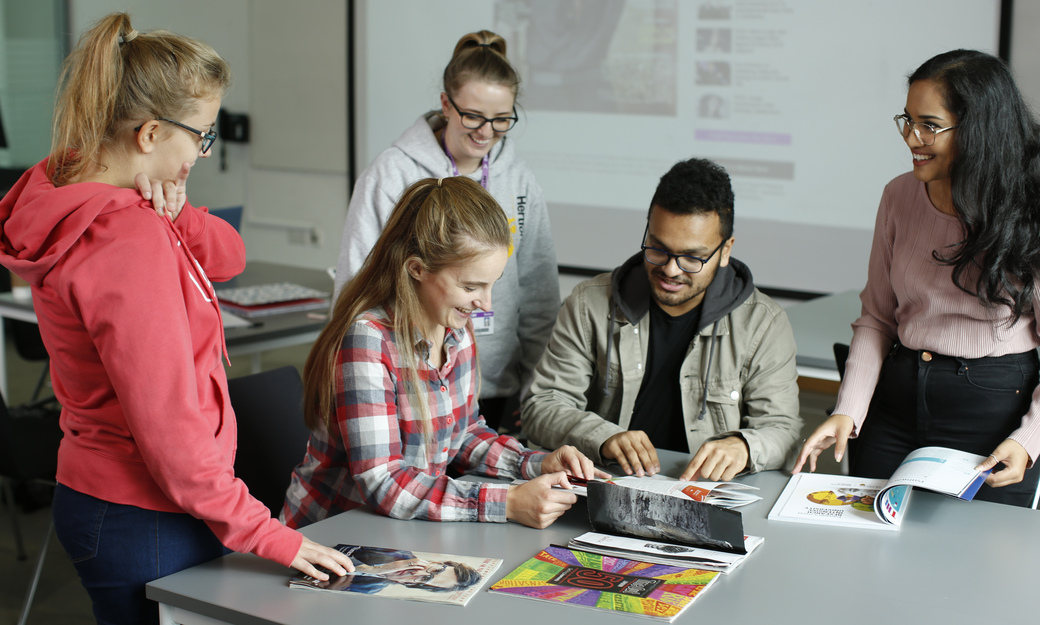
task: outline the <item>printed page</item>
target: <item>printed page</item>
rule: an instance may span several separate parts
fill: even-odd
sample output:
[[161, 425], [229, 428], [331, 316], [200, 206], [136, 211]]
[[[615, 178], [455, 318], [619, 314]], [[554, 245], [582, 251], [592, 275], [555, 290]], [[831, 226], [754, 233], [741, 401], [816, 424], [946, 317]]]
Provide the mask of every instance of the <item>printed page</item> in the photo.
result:
[[967, 500], [971, 500], [989, 473], [974, 470], [987, 457], [942, 447], [925, 447], [911, 452], [896, 470], [889, 481], [890, 485], [907, 485], [920, 487]]

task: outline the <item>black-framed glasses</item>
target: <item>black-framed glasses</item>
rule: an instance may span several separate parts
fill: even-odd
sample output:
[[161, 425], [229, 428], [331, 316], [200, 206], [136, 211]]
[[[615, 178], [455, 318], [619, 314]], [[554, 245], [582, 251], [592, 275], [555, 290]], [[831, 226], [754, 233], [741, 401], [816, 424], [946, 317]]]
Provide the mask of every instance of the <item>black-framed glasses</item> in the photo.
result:
[[[197, 136], [201, 141], [200, 154], [205, 154], [210, 150], [218, 135], [214, 131], [204, 132], [177, 121], [168, 118], [160, 117], [155, 117], [156, 120], [167, 122], [177, 126]], [[139, 132], [142, 126], [135, 127], [133, 132]]]
[[674, 258], [679, 269], [686, 273], [699, 273], [705, 265], [725, 243], [725, 238], [706, 258], [701, 258], [690, 255], [678, 254], [674, 254], [665, 250], [646, 245], [645, 243], [648, 232], [648, 225], [643, 236], [644, 243], [641, 247], [645, 260], [654, 265], [661, 266], [665, 266]]
[[513, 116], [509, 117], [503, 117], [489, 118], [473, 113], [463, 112], [452, 99], [450, 95], [445, 94], [448, 100], [460, 116], [463, 127], [472, 130], [478, 130], [489, 122], [494, 131], [503, 133], [508, 131], [515, 125], [518, 120], [515, 107], [513, 107]]
[[900, 114], [893, 118], [901, 135], [906, 138], [912, 129], [917, 138], [923, 145], [928, 146], [934, 143], [936, 135], [946, 131], [958, 128], [958, 125], [943, 128], [937, 127], [927, 122], [915, 122], [906, 114]]
[[449, 564], [443, 563], [433, 563], [425, 569], [426, 574], [416, 579], [415, 583], [420, 584], [429, 584], [438, 575], [447, 570]]

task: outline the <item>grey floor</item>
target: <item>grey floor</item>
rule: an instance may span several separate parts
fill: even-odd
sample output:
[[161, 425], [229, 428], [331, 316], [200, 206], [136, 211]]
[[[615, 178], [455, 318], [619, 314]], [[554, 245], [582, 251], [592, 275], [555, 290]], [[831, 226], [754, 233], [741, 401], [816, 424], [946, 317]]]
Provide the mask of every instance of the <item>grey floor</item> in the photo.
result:
[[[16, 559], [10, 511], [0, 504], [0, 625], [14, 624], [18, 620], [24, 597], [42, 543], [49, 527], [49, 507], [19, 517], [29, 557], [23, 562]], [[46, 558], [39, 589], [28, 620], [29, 624], [77, 625], [94, 623], [89, 599], [78, 581], [75, 571], [56, 540], [52, 538]], [[28, 399], [40, 369], [40, 364], [22, 361], [8, 344], [6, 348], [9, 377], [10, 404], [15, 405]], [[804, 437], [826, 417], [826, 411], [834, 404], [835, 396], [822, 393], [802, 392], [802, 415], [805, 422]], [[266, 370], [291, 363], [301, 369], [307, 353], [307, 348], [286, 348], [264, 354], [263, 366]], [[229, 370], [229, 377], [249, 374], [249, 359], [238, 358]], [[833, 473], [838, 470], [832, 459], [821, 458], [819, 471]]]

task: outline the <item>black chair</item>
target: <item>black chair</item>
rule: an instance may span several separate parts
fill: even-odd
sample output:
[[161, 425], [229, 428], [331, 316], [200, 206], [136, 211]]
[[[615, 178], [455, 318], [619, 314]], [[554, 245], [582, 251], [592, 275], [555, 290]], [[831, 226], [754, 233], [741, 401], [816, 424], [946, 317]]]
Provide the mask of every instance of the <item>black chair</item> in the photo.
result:
[[230, 399], [235, 412], [238, 425], [238, 448], [235, 463], [235, 474], [248, 485], [251, 494], [270, 508], [275, 516], [281, 511], [293, 469], [303, 459], [310, 433], [303, 420], [303, 387], [301, 378], [295, 367], [288, 366], [229, 380]]
[[[12, 527], [16, 543], [16, 553], [19, 561], [27, 558], [16, 506], [11, 481], [43, 480], [53, 483], [55, 478], [58, 449], [62, 435], [58, 422], [56, 409], [51, 406], [52, 399], [48, 399], [9, 410], [2, 395], [0, 395], [0, 480], [3, 495], [11, 514]], [[39, 553], [31, 582], [25, 597], [19, 625], [25, 624], [37, 588], [54, 527], [52, 519]]]

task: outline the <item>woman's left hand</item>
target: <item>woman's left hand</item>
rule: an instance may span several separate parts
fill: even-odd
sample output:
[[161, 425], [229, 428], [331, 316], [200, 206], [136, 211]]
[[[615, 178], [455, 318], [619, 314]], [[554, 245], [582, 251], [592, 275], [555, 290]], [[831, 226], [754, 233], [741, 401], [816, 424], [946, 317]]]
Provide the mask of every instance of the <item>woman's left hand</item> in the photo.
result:
[[1019, 443], [1011, 439], [1005, 439], [994, 451], [989, 457], [978, 466], [977, 470], [983, 471], [994, 468], [998, 463], [1003, 463], [1006, 468], [991, 474], [985, 481], [992, 487], [1001, 487], [1017, 483], [1022, 480], [1029, 461], [1028, 453]]
[[136, 187], [144, 199], [151, 201], [156, 212], [160, 217], [168, 215], [172, 221], [176, 220], [186, 202], [186, 183], [191, 167], [190, 163], [185, 162], [181, 167], [175, 180], [150, 180], [147, 175], [142, 172], [137, 174], [134, 179]]
[[543, 475], [560, 471], [564, 472], [568, 475], [584, 479], [609, 478], [611, 474], [595, 469], [593, 462], [573, 446], [565, 445], [547, 455], [543, 461], [541, 470]]

